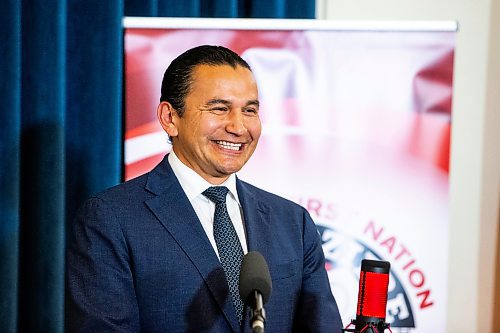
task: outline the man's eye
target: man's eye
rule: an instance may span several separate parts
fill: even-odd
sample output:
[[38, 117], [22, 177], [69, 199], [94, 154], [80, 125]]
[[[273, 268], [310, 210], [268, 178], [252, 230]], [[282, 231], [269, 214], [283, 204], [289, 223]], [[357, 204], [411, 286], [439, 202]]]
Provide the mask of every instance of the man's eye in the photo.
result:
[[219, 114], [224, 113], [228, 111], [228, 108], [226, 107], [213, 107], [215, 108], [211, 108], [210, 111], [214, 113]]
[[256, 115], [258, 114], [258, 110], [253, 108], [247, 108], [249, 109], [244, 109], [244, 113], [251, 115]]

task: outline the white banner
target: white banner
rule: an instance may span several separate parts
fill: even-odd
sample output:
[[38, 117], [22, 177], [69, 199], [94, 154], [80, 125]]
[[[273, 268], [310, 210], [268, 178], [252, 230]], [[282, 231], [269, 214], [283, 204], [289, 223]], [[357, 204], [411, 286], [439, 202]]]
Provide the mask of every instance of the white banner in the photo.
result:
[[[157, 123], [155, 114], [163, 72], [173, 58], [189, 48], [202, 44], [224, 45], [241, 54], [251, 65], [259, 86], [263, 133], [255, 154], [239, 175], [244, 180], [300, 203], [309, 210], [316, 222], [321, 235], [332, 287], [345, 325], [355, 318], [360, 264], [362, 258], [388, 260], [391, 264], [387, 317], [393, 332], [445, 332], [448, 245], [448, 178], [451, 120], [452, 77], [455, 35], [453, 31], [436, 31], [436, 23], [430, 28], [408, 24], [398, 29], [386, 24], [369, 31], [350, 23], [347, 29], [326, 27], [324, 22], [315, 27], [307, 20], [308, 29], [292, 29], [284, 19], [280, 30], [264, 30], [246, 20], [217, 20], [228, 24], [217, 29], [211, 20], [193, 20], [191, 26], [201, 27], [207, 21], [211, 28], [174, 28], [171, 20], [168, 28], [162, 28], [155, 19], [156, 28], [127, 28], [125, 34], [126, 137], [125, 144], [126, 178], [132, 178], [150, 170], [170, 148], [166, 137]], [[257, 20], [271, 27], [274, 20]]]

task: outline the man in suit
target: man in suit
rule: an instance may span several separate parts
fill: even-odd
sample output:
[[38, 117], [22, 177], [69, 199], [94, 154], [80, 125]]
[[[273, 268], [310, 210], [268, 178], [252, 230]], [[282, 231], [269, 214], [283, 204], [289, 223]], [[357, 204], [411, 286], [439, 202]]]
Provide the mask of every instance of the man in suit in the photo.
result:
[[[231, 50], [216, 46], [201, 46], [187, 51], [174, 60], [165, 72], [162, 84], [162, 96], [157, 112], [161, 125], [172, 141], [173, 150], [149, 173], [105, 191], [89, 199], [80, 209], [70, 233], [67, 257], [67, 331], [88, 332], [250, 332], [249, 309], [241, 306], [241, 300], [235, 291], [242, 255], [249, 251], [259, 251], [268, 262], [273, 286], [272, 295], [265, 307], [267, 315], [266, 328], [267, 332], [321, 332], [340, 333], [342, 325], [337, 306], [330, 290], [320, 240], [315, 225], [306, 210], [298, 205], [239, 180], [235, 175], [250, 158], [255, 149], [261, 133], [257, 85], [248, 64]], [[222, 191], [223, 202], [216, 203], [210, 196], [209, 190]]]

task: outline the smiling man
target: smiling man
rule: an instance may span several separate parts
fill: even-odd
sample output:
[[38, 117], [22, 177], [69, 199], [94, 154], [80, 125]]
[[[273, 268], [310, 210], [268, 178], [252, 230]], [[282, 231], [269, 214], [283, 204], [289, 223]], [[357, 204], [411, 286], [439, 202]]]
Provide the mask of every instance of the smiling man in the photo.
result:
[[329, 287], [320, 240], [314, 224], [306, 210], [294, 203], [257, 188], [237, 178], [235, 174], [242, 168], [255, 151], [261, 132], [257, 86], [249, 65], [233, 51], [219, 46], [200, 46], [187, 51], [175, 59], [167, 69], [163, 78], [160, 103], [157, 109], [159, 122], [172, 141], [173, 149], [154, 170], [90, 198], [81, 208], [70, 232], [67, 257], [67, 332], [250, 332], [249, 309], [244, 306], [238, 294], [238, 279], [242, 256], [249, 251], [259, 251], [268, 263], [273, 284], [272, 296], [266, 306], [268, 332], [341, 332], [342, 325], [336, 304]]
[[[158, 117], [163, 128], [172, 140], [173, 150], [179, 160], [211, 184], [219, 184], [225, 181], [231, 175], [240, 170], [252, 155], [257, 145], [261, 131], [257, 85], [248, 66], [224, 64], [218, 65], [201, 64], [192, 69], [189, 92], [185, 97], [182, 105], [174, 106], [170, 100], [169, 94], [174, 93], [168, 83], [163, 85], [161, 102], [158, 107]], [[168, 71], [163, 82], [171, 82], [175, 77], [170, 80]]]

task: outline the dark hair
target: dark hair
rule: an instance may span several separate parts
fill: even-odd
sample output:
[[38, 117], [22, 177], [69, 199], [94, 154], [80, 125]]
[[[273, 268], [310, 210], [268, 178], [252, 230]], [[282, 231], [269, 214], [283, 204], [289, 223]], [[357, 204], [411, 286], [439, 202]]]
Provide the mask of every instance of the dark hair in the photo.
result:
[[189, 93], [192, 82], [192, 74], [196, 66], [201, 65], [210, 65], [214, 66], [223, 65], [228, 65], [236, 69], [238, 65], [251, 70], [249, 64], [237, 54], [231, 50], [222, 46], [203, 45], [188, 50], [183, 53], [173, 60], [165, 72], [162, 81], [160, 102], [165, 101], [170, 103], [180, 116], [184, 114], [185, 100], [185, 96]]

